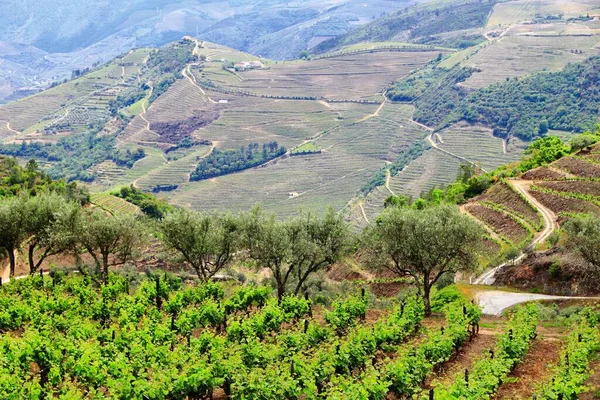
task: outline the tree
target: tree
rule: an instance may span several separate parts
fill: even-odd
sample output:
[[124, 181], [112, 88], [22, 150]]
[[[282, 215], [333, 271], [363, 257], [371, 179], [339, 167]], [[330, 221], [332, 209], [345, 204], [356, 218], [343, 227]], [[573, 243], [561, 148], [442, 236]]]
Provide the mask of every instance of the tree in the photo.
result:
[[546, 137], [537, 139], [528, 146], [524, 153], [526, 155], [519, 165], [520, 171], [526, 171], [552, 162], [568, 154], [570, 149], [569, 146], [565, 145], [560, 138], [553, 136], [548, 136]]
[[366, 229], [363, 243], [370, 265], [375, 269], [386, 268], [401, 277], [412, 276], [419, 294], [423, 297], [426, 315], [431, 315], [430, 296], [431, 288], [444, 273], [466, 272], [472, 270], [476, 264], [476, 246], [484, 233], [481, 227], [469, 217], [461, 215], [456, 207], [446, 206], [437, 206], [418, 210], [392, 207], [384, 210], [374, 226]]
[[142, 237], [142, 227], [135, 217], [130, 215], [119, 214], [112, 216], [94, 210], [85, 212], [77, 228], [76, 234], [80, 245], [90, 254], [94, 261], [97, 273], [101, 282], [108, 283], [109, 267], [125, 264], [133, 259], [137, 248], [141, 245]]
[[565, 229], [569, 236], [569, 244], [588, 262], [591, 267], [591, 272], [595, 275], [600, 274], [600, 218], [593, 216], [584, 216], [569, 220], [565, 225]]
[[0, 200], [0, 248], [2, 248], [8, 253], [10, 268], [10, 278], [14, 277], [16, 264], [15, 251], [17, 251], [27, 236], [26, 231], [24, 228], [25, 209], [24, 205], [27, 199], [20, 197], [13, 197]]
[[[71, 245], [74, 239], [73, 232], [79, 219], [81, 208], [79, 204], [72, 202], [67, 202], [63, 197], [53, 194], [44, 194], [29, 199], [25, 205], [24, 228], [29, 238], [27, 245], [30, 274], [35, 273], [45, 259], [50, 256], [55, 255], [67, 250]], [[37, 261], [35, 257], [36, 250], [40, 250]]]
[[594, 144], [600, 140], [600, 136], [594, 134], [588, 133], [584, 133], [586, 134], [578, 135], [572, 139], [571, 139], [569, 143], [572, 151], [578, 151], [583, 149]]
[[192, 266], [201, 280], [207, 281], [229, 264], [238, 249], [240, 231], [238, 219], [228, 213], [216, 214], [209, 214], [179, 210], [167, 215], [161, 222], [159, 226], [162, 240], [166, 247], [173, 249], [180, 253], [186, 262]]
[[248, 257], [256, 262], [259, 267], [265, 267], [271, 270], [276, 285], [279, 302], [290, 289], [296, 295], [300, 293], [308, 278], [315, 273], [324, 269], [338, 260], [344, 253], [347, 248], [349, 236], [349, 228], [345, 221], [330, 208], [321, 219], [310, 213], [304, 213], [299, 217], [282, 221], [277, 220], [274, 214], [266, 214], [256, 206], [250, 213], [244, 216], [244, 246], [248, 252]]
[[548, 133], [549, 127], [548, 121], [545, 119], [544, 119], [539, 122], [538, 133], [541, 136], [546, 135], [544, 134]]

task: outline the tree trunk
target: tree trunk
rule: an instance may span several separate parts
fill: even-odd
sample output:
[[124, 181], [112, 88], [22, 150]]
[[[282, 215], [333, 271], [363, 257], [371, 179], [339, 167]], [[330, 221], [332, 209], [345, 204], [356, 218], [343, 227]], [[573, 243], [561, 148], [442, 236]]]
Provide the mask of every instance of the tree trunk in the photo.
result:
[[9, 249], [8, 251], [10, 267], [10, 277], [11, 279], [15, 277], [16, 260], [14, 252], [14, 249]]
[[281, 302], [285, 293], [285, 287], [282, 283], [281, 285], [278, 281], [277, 286], [277, 292], [278, 304], [281, 304]]
[[425, 280], [424, 285], [423, 298], [424, 304], [424, 308], [425, 316], [428, 317], [431, 315], [430, 293], [431, 288], [429, 282]]
[[36, 271], [36, 267], [34, 261], [34, 253], [36, 245], [31, 243], [28, 247], [28, 258], [30, 273], [32, 276]]
[[102, 275], [103, 275], [102, 279], [104, 283], [108, 283], [109, 264], [108, 261], [108, 253], [106, 253], [102, 255], [103, 260], [103, 271]]

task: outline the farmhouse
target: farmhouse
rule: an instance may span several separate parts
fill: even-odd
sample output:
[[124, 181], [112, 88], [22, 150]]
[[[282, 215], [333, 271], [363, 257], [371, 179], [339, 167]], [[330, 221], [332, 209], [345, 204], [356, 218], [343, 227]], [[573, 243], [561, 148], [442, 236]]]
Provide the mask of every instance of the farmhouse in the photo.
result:
[[237, 71], [243, 71], [253, 69], [264, 68], [264, 65], [259, 61], [249, 61], [245, 62], [236, 63], [233, 68]]

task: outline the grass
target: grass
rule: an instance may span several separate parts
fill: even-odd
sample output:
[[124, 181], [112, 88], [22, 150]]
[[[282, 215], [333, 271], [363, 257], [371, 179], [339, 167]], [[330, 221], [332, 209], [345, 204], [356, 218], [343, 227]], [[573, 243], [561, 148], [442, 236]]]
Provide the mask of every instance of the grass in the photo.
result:
[[322, 150], [321, 147], [313, 142], [307, 142], [295, 148], [291, 153], [292, 154], [305, 153], [310, 153], [319, 152]]

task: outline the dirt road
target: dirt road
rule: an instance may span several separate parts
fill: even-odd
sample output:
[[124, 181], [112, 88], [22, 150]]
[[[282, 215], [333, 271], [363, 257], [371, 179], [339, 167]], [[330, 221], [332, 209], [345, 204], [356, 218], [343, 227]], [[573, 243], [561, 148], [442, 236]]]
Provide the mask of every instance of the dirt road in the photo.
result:
[[[535, 207], [536, 207], [542, 216], [544, 223], [544, 229], [535, 236], [528, 248], [533, 250], [538, 245], [543, 243], [549, 238], [553, 231], [557, 228], [556, 217], [554, 213], [543, 205], [527, 191], [532, 183], [532, 182], [518, 179], [514, 179], [507, 182], [517, 191], [521, 194]], [[493, 283], [496, 271], [508, 264], [504, 263], [496, 267], [487, 271], [479, 277], [472, 283], [477, 284], [482, 284], [487, 285]], [[519, 263], [525, 258], [526, 254], [523, 252], [511, 263]]]

